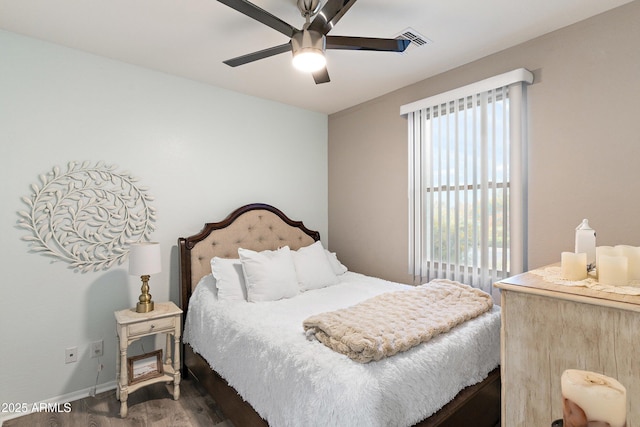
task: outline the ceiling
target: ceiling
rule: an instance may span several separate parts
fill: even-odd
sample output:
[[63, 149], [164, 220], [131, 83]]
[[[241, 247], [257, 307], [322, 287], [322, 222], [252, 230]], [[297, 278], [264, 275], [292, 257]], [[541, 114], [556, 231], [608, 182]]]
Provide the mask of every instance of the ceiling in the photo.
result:
[[[292, 68], [290, 54], [285, 53], [235, 68], [222, 64], [223, 60], [288, 42], [284, 35], [214, 0], [0, 0], [0, 28], [95, 54], [259, 97], [273, 100], [306, 109], [330, 114], [360, 103], [629, 2], [632, 0], [365, 0], [357, 1], [329, 34], [334, 35], [394, 38], [409, 27], [432, 42], [420, 47], [412, 46], [404, 53], [329, 50], [326, 56], [331, 83], [316, 85], [311, 77]], [[296, 7], [296, 0], [253, 0], [255, 4], [299, 29], [305, 21]]]

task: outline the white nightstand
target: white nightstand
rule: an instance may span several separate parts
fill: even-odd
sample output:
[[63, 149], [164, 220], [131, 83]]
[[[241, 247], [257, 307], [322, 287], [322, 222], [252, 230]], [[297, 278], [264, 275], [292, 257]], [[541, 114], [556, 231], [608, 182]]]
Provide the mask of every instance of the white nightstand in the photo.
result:
[[[127, 417], [127, 399], [129, 394], [147, 385], [159, 382], [174, 382], [173, 395], [174, 400], [179, 399], [180, 369], [180, 346], [182, 310], [172, 302], [155, 303], [155, 309], [147, 313], [138, 313], [133, 309], [126, 309], [115, 312], [116, 325], [119, 347], [119, 356], [116, 362], [116, 373], [118, 384], [116, 390], [116, 396], [121, 402], [121, 417]], [[161, 333], [166, 334], [166, 347], [163, 364], [163, 374], [153, 378], [130, 384], [128, 379], [127, 360], [127, 350], [129, 345], [142, 337]], [[173, 337], [173, 348], [171, 344], [171, 337]]]

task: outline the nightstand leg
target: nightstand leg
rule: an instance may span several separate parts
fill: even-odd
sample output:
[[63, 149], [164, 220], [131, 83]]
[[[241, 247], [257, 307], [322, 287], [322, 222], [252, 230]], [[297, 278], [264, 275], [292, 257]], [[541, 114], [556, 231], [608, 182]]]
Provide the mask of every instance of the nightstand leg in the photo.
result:
[[174, 372], [174, 392], [173, 394], [174, 400], [178, 400], [180, 395], [180, 383], [181, 379], [180, 366], [180, 334], [174, 334], [173, 364]]
[[[120, 377], [120, 371], [121, 367], [120, 356], [119, 356], [117, 357], [116, 358], [116, 379], [118, 383], [116, 387], [116, 399], [120, 401], [120, 385], [119, 381]], [[119, 354], [119, 337], [117, 337], [118, 347], [118, 353], [116, 354]]]
[[166, 348], [165, 360], [165, 364], [171, 365], [172, 363], [171, 350], [171, 334], [167, 333], [166, 336], [166, 344], [165, 348]]
[[128, 413], [128, 410], [126, 400], [121, 400], [121, 405], [120, 414], [121, 418], [126, 418]]
[[124, 349], [120, 348], [120, 375], [118, 387], [120, 390], [120, 397], [121, 405], [120, 414], [122, 418], [126, 418], [127, 414], [128, 382], [127, 370], [122, 368], [127, 364], [127, 351], [126, 346]]

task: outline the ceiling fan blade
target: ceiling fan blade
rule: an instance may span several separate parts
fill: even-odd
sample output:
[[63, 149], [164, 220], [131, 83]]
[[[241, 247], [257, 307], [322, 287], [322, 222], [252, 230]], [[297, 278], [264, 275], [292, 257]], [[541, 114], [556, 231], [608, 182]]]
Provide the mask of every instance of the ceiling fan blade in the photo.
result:
[[318, 84], [326, 83], [330, 82], [330, 80], [328, 72], [326, 67], [325, 67], [320, 70], [312, 73], [315, 83]]
[[231, 67], [235, 67], [249, 63], [258, 60], [266, 58], [282, 53], [291, 51], [291, 46], [290, 42], [284, 44], [258, 51], [238, 57], [224, 61], [223, 62]]
[[299, 32], [296, 28], [250, 2], [245, 0], [217, 0], [220, 2], [234, 9], [239, 12], [260, 22], [276, 30], [289, 37], [292, 37], [294, 33]]
[[357, 0], [328, 0], [322, 9], [318, 13], [307, 29], [317, 31], [325, 35], [329, 32], [349, 9]]
[[379, 38], [359, 37], [337, 36], [326, 36], [326, 49], [359, 50], [380, 51], [402, 52], [409, 46], [410, 41], [406, 39], [393, 39]]

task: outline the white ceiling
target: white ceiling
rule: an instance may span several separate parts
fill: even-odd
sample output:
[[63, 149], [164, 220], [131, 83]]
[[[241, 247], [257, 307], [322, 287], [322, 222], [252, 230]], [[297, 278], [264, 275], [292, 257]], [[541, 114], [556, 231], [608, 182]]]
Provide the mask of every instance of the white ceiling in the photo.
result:
[[[291, 67], [291, 55], [286, 53], [235, 68], [222, 64], [223, 60], [288, 42], [284, 35], [214, 0], [0, 0], [0, 28], [137, 65], [244, 93], [324, 113], [333, 113], [490, 54], [629, 2], [625, 0], [363, 0], [357, 1], [329, 34], [336, 35], [392, 38], [409, 27], [434, 42], [419, 48], [411, 47], [405, 54], [357, 51], [327, 51], [327, 58], [331, 83], [316, 85], [310, 75], [302, 74]], [[295, 0], [254, 0], [255, 4], [299, 29], [305, 21], [298, 11]]]

